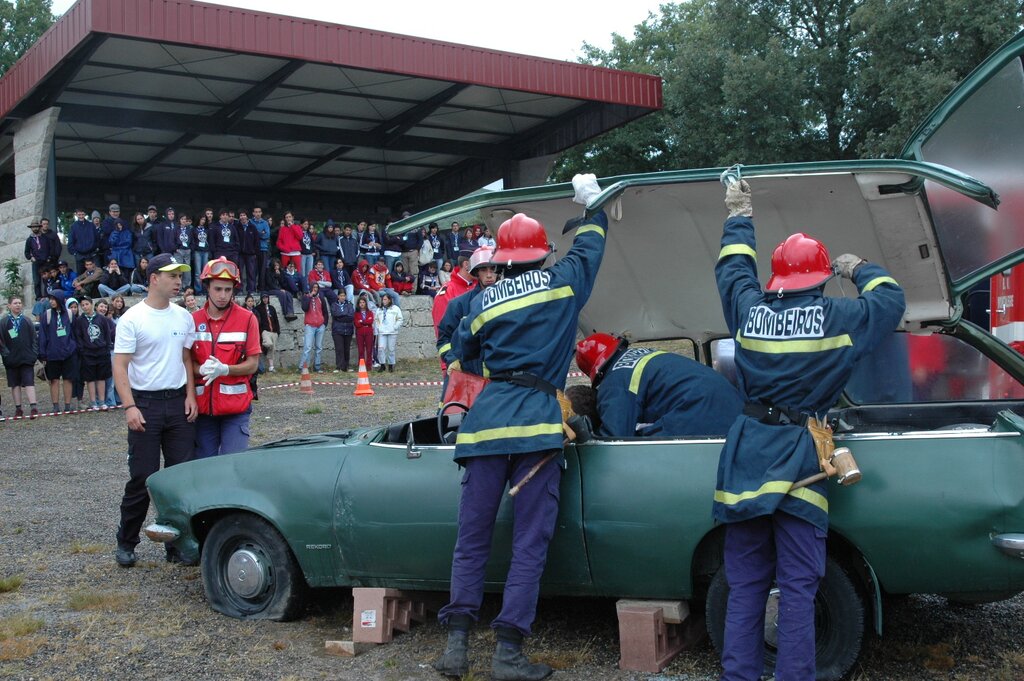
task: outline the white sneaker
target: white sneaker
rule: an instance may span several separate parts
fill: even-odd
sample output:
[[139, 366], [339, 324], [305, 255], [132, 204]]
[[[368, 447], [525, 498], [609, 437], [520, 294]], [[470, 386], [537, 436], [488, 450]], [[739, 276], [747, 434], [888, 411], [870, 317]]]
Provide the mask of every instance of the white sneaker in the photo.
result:
[[276, 371], [275, 367], [271, 366], [268, 371], [274, 373], [272, 372], [276, 372]]

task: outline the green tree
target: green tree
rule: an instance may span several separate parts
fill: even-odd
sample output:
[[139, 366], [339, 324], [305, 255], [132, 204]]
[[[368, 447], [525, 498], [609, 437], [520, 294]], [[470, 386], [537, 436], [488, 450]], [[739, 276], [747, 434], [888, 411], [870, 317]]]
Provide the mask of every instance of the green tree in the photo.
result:
[[0, 0], [0, 64], [0, 75], [6, 72], [24, 53], [55, 21], [50, 0]]
[[563, 180], [584, 169], [606, 175], [677, 168], [719, 166], [735, 162], [760, 163], [856, 158], [861, 156], [894, 155], [917, 123], [971, 69], [1022, 26], [1020, 0], [705, 0], [695, 0], [682, 4], [667, 4], [637, 27], [632, 41], [616, 35], [607, 52], [586, 45], [584, 62], [663, 76], [664, 109], [569, 150], [557, 160], [551, 177]]

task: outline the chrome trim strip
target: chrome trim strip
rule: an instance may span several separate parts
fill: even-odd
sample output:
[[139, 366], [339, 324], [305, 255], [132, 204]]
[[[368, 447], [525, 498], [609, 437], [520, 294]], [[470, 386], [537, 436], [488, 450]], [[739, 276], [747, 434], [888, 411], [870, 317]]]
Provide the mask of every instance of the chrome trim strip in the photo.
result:
[[[844, 442], [918, 439], [966, 439], [989, 438], [1020, 437], [1021, 433], [1011, 432], [993, 432], [986, 429], [976, 429], [974, 430], [960, 430], [940, 431], [936, 430], [835, 435], [835, 440]], [[595, 438], [581, 446], [587, 446], [599, 444], [603, 446], [666, 445], [693, 444], [707, 445], [712, 444], [725, 444], [725, 438], [707, 438], [649, 439], [637, 438], [629, 440], [606, 440]], [[407, 444], [379, 443], [367, 443], [372, 446], [405, 449]], [[440, 449], [455, 449], [452, 445], [416, 444], [420, 447], [428, 447]]]
[[[375, 447], [400, 449], [404, 451], [408, 448], [408, 444], [371, 442], [366, 445]], [[455, 446], [453, 445], [447, 445], [427, 444], [415, 443], [416, 448], [428, 448], [437, 449], [454, 450]]]
[[942, 431], [938, 430], [883, 433], [872, 433], [836, 435], [835, 440], [840, 441], [889, 440], [896, 439], [964, 439], [990, 438], [1019, 437], [1021, 433], [1013, 432], [993, 432], [986, 429], [977, 429], [973, 430], [952, 430]]

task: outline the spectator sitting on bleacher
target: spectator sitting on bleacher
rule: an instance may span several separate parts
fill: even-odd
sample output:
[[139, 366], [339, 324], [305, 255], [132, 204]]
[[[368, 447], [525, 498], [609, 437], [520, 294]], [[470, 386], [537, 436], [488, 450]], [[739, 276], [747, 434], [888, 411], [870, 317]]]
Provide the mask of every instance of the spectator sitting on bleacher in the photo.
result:
[[394, 266], [391, 274], [392, 288], [400, 295], [410, 295], [414, 292], [415, 280], [414, 276], [406, 272], [405, 267], [403, 262], [397, 261]]

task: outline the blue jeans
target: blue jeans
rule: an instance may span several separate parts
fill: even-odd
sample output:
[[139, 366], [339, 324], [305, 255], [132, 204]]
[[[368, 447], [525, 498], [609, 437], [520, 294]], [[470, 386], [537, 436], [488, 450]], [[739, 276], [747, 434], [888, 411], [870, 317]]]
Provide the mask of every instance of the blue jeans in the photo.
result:
[[107, 297], [111, 297], [115, 295], [124, 295], [131, 292], [132, 284], [126, 284], [116, 289], [113, 289], [106, 285], [101, 283], [98, 287], [98, 289], [101, 295]]
[[322, 368], [321, 359], [325, 326], [316, 327], [308, 325], [304, 325], [303, 344], [303, 349], [300, 361], [300, 367], [308, 367], [311, 351], [315, 351], [313, 359], [315, 371], [321, 371]]
[[309, 274], [313, 269], [314, 263], [314, 259], [312, 254], [301, 254], [301, 266], [302, 276], [304, 280], [308, 280]]
[[196, 421], [195, 459], [204, 458], [247, 450], [250, 432], [250, 417], [252, 410], [251, 406], [242, 414], [223, 416], [200, 415]]
[[321, 255], [320, 258], [324, 263], [325, 271], [332, 273], [332, 278], [336, 268], [336, 256], [325, 255]]
[[204, 291], [202, 283], [198, 278], [202, 272], [210, 258], [210, 251], [204, 251], [192, 250], [192, 271], [196, 273], [196, 285], [193, 287], [197, 294]]

